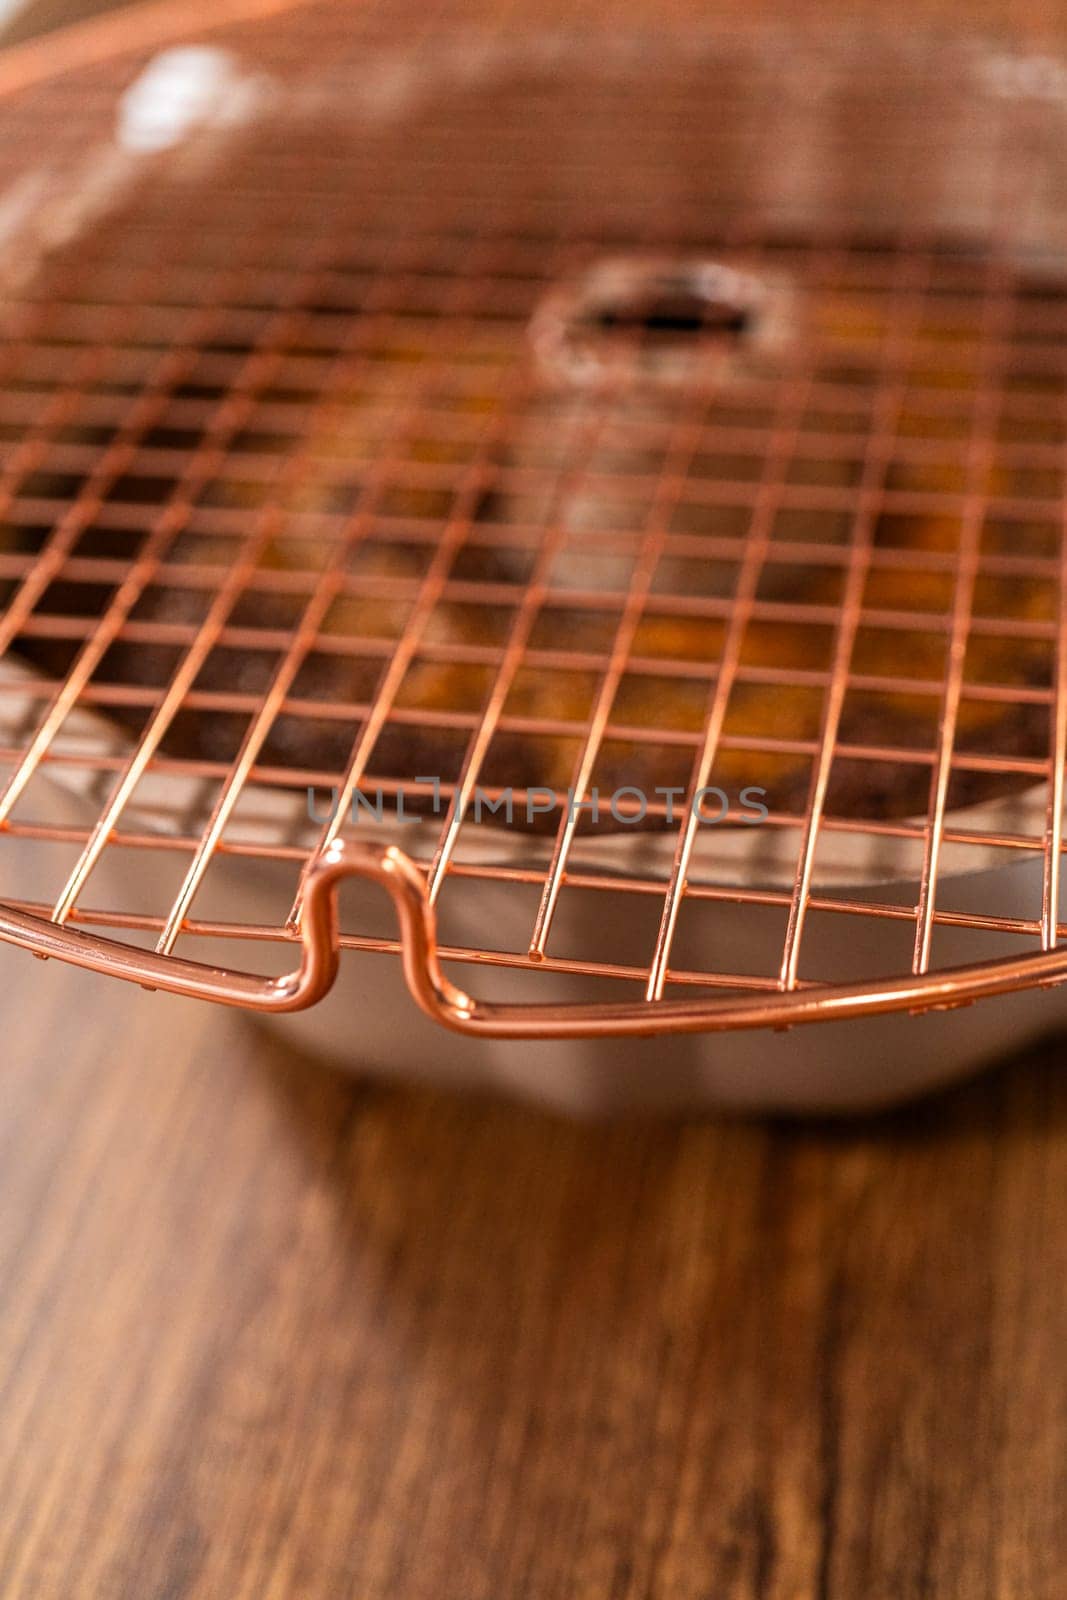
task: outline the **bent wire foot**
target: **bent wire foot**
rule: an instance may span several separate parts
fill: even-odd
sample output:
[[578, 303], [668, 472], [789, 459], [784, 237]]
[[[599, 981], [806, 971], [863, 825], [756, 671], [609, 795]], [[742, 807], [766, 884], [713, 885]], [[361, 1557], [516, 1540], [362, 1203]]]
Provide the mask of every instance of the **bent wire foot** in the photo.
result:
[[299, 1011], [313, 1005], [330, 990], [339, 965], [338, 885], [350, 875], [379, 883], [390, 893], [399, 917], [404, 973], [412, 994], [425, 1011], [444, 1020], [454, 1014], [457, 1027], [473, 1008], [473, 1002], [441, 974], [437, 958], [435, 920], [420, 873], [408, 857], [394, 847], [337, 840], [310, 863], [305, 874], [300, 924], [301, 960], [295, 971], [274, 979], [132, 947], [118, 941], [0, 905], [0, 937], [43, 958], [54, 957], [65, 962], [152, 988], [268, 1013]]
[[131, 947], [120, 942], [0, 905], [0, 938], [44, 958], [50, 957], [148, 987], [267, 1013], [293, 1012], [311, 1006], [330, 990], [339, 968], [338, 885], [347, 876], [377, 883], [390, 894], [399, 919], [402, 967], [412, 997], [429, 1017], [457, 1031], [486, 1036], [538, 1039], [606, 1035], [647, 1035], [668, 1032], [710, 1032], [736, 1028], [777, 1027], [897, 1011], [942, 1008], [1067, 978], [1067, 945], [1036, 955], [1017, 956], [944, 971], [902, 976], [899, 980], [787, 990], [745, 997], [617, 1003], [511, 1005], [476, 1001], [448, 980], [440, 970], [435, 919], [423, 875], [409, 857], [394, 846], [338, 839], [309, 863], [305, 876], [300, 932], [302, 952], [299, 968], [279, 978], [268, 978]]

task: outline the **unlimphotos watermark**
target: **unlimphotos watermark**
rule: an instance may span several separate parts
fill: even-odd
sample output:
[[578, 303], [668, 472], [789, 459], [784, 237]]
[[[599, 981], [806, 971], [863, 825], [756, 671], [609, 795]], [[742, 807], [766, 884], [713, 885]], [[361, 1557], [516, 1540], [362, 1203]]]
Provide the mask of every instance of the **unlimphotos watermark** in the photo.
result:
[[[475, 786], [466, 812], [476, 823], [487, 819], [513, 826], [517, 817], [531, 826], [540, 818], [565, 809], [568, 817], [586, 814], [594, 825], [610, 818], [617, 826], [639, 826], [645, 822], [652, 808], [669, 826], [690, 812], [700, 825], [713, 825], [728, 821], [757, 825], [769, 816], [765, 789], [754, 786], [742, 787], [735, 798], [719, 786], [703, 786], [688, 801], [686, 787], [655, 787], [650, 794], [638, 786], [625, 785], [606, 795], [594, 788], [581, 795], [571, 789], [562, 794], [548, 787], [485, 789]], [[353, 791], [346, 807], [349, 821], [419, 823], [429, 812], [436, 816], [444, 810], [441, 778], [420, 776], [413, 781], [425, 798], [406, 797], [402, 789], [388, 795], [382, 787]], [[335, 784], [328, 790], [309, 785], [307, 792], [308, 817], [317, 824], [336, 822], [342, 810], [341, 788]]]

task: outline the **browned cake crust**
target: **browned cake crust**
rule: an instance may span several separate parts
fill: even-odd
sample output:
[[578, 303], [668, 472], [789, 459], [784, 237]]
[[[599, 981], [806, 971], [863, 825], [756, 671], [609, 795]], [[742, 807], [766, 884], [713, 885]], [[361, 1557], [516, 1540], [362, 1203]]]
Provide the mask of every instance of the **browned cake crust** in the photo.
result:
[[[581, 829], [669, 825], [655, 791], [688, 787], [723, 638], [722, 620], [649, 614], [636, 641], [642, 653], [662, 661], [692, 663], [700, 675], [649, 677], [616, 705], [614, 723], [652, 734], [644, 739], [605, 738], [592, 783], [603, 799], [597, 819], [582, 811]], [[894, 819], [926, 813], [938, 719], [945, 645], [944, 629], [907, 635], [907, 673], [917, 684], [916, 693], [871, 691], [846, 698], [828, 797], [828, 813], [858, 819]], [[743, 789], [757, 790], [771, 813], [803, 814], [822, 717], [822, 693], [802, 684], [762, 683], [742, 674], [731, 695], [724, 740], [708, 778], [736, 804]], [[576, 675], [520, 673], [507, 703], [508, 721], [494, 739], [479, 778], [486, 792], [514, 789], [513, 826], [543, 831], [557, 826], [560, 809], [527, 815], [523, 794], [532, 789], [570, 790], [590, 707], [590, 686]], [[433, 714], [467, 709], [475, 722], [487, 689], [484, 669], [426, 659], [410, 672], [368, 764], [365, 788], [410, 784], [418, 777], [439, 776], [444, 796], [458, 776], [468, 734], [434, 726]], [[303, 775], [320, 787], [342, 779], [383, 664], [381, 651], [371, 655], [314, 653], [294, 686], [294, 699], [353, 710], [351, 716], [282, 715], [269, 735], [257, 765]], [[1006, 756], [1042, 757], [1048, 749], [1048, 705], [967, 699], [960, 705], [957, 744]], [[169, 728], [161, 748], [171, 758], [227, 764], [233, 760], [248, 718], [183, 711]], [[1023, 687], [1048, 683], [1048, 649], [1003, 637], [977, 636], [967, 665], [974, 680]], [[809, 627], [751, 621], [745, 635], [746, 664], [806, 671], [817, 666]], [[113, 684], [161, 687], [173, 665], [172, 649], [120, 641], [110, 649], [100, 676]], [[268, 656], [230, 651], [210, 656], [197, 681], [197, 690], [262, 694], [269, 679]], [[353, 643], [397, 633], [407, 609], [396, 602], [351, 595], [333, 622]], [[963, 768], [953, 773], [949, 798], [952, 807], [971, 805], [1029, 787], [1032, 777]], [[858, 640], [851, 667], [867, 679], [900, 678], [902, 643], [887, 633]], [[176, 587], [153, 590], [137, 609], [141, 621], [177, 623], [193, 621], [188, 592]], [[478, 634], [464, 608], [441, 604], [427, 637], [445, 645], [477, 644]], [[69, 648], [47, 639], [24, 638], [18, 653], [45, 674], [60, 677], [69, 659]], [[923, 604], [921, 573], [895, 572], [879, 600], [909, 610]], [[613, 815], [607, 800], [625, 785], [642, 791], [652, 806], [638, 824]], [[269, 595], [249, 593], [240, 606], [243, 627], [277, 627]], [[49, 611], [74, 614], [84, 607], [83, 590], [59, 582], [48, 593]], [[1005, 599], [1020, 618], [1041, 615], [1042, 595], [1018, 584]], [[492, 581], [500, 558], [470, 549], [463, 568], [468, 579]], [[573, 736], [554, 738], [513, 729], [514, 722], [573, 724]], [[135, 737], [144, 725], [145, 712], [119, 705], [107, 714]], [[413, 576], [412, 561], [398, 545], [385, 563], [394, 577]], [[799, 600], [825, 602], [825, 578], [813, 577]], [[902, 751], [900, 760], [848, 755], [848, 748]], [[407, 811], [426, 810], [428, 799], [412, 790], [404, 799]], [[915, 541], [921, 545], [924, 524], [915, 521]]]

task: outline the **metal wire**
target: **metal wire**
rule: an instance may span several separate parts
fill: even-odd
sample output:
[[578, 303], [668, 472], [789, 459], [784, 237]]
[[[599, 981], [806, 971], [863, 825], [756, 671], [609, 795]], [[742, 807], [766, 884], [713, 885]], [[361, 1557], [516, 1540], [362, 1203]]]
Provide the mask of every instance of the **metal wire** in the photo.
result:
[[[543, 974], [630, 986], [657, 1026], [695, 1026], [670, 994], [753, 995], [806, 1021], [800, 997], [856, 982], [809, 932], [811, 922], [884, 930], [887, 953], [863, 990], [867, 1006], [946, 1004], [936, 930], [992, 938], [1003, 955], [1058, 950], [1067, 710], [1064, 445], [1067, 441], [1067, 295], [1050, 257], [1016, 249], [1044, 198], [1000, 189], [997, 151], [1025, 150], [1039, 175], [1060, 146], [1002, 100], [973, 173], [931, 173], [931, 151], [967, 149], [967, 62], [898, 62], [864, 110], [842, 76], [821, 113], [804, 109], [807, 65], [775, 47], [695, 33], [683, 5], [661, 39], [621, 31], [604, 5], [576, 18], [545, 6], [507, 14], [474, 4], [415, 8], [396, 0], [358, 7], [318, 4], [145, 11], [121, 36], [110, 22], [63, 42], [52, 76], [35, 46], [0, 69], [0, 181], [11, 202], [1, 231], [0, 519], [0, 677], [0, 892], [16, 913], [74, 929], [155, 942], [159, 973], [195, 992], [185, 941], [306, 942], [304, 867], [342, 858], [352, 805], [381, 793], [422, 818], [401, 840], [443, 961]], [[741, 337], [725, 355], [701, 328], [589, 318], [582, 349], [603, 340], [607, 378], [572, 387], [541, 367], [530, 331], [552, 296], [611, 260], [726, 263], [767, 286], [782, 339]], [[152, 54], [196, 22], [252, 95], [249, 123], [202, 129], [174, 153], [115, 157], [115, 104]], [[1041, 888], [1026, 916], [953, 881], [999, 861], [1036, 864]], [[807, 150], [826, 190], [800, 222], [785, 201], [791, 138]], [[622, 784], [644, 792], [642, 827], [589, 823], [590, 795]], [[275, 920], [240, 915], [239, 888], [271, 864], [286, 876]], [[883, 164], [915, 206], [877, 227], [862, 176]], [[150, 910], [103, 869], [121, 851], [170, 886]], [[760, 970], [734, 970], [729, 929], [757, 916], [772, 919]], [[480, 896], [495, 885], [530, 915], [474, 938]], [[508, 832], [477, 803], [511, 791], [518, 809], [540, 796], [540, 825]], [[395, 953], [402, 944], [344, 911], [337, 947]], [[732, 827], [704, 828], [693, 801], [711, 783], [728, 791]], [[5, 892], [5, 852], [43, 863], [28, 892]], [[770, 815], [748, 831], [735, 797], [746, 784], [766, 789]], [[607, 999], [589, 1028], [645, 1028]], [[308, 790], [331, 793], [328, 819], [308, 816]], [[718, 365], [685, 369], [687, 339]], [[48, 792], [76, 797], [57, 820]], [[682, 379], [646, 382], [658, 361]], [[703, 115], [712, 73], [719, 115]]]

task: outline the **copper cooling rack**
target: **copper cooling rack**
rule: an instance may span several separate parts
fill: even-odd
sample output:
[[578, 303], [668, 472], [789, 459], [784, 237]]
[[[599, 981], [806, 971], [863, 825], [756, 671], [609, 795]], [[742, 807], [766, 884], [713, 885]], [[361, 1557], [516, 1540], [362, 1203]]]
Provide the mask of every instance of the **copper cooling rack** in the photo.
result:
[[[783, 39], [717, 44], [685, 6], [644, 33], [613, 26], [611, 9], [234, 4], [146, 8], [0, 59], [4, 306], [0, 374], [0, 655], [0, 875], [18, 850], [37, 889], [0, 907], [0, 936], [33, 951], [161, 988], [269, 1011], [301, 1008], [326, 992], [345, 949], [402, 957], [411, 992], [427, 1012], [458, 1029], [525, 1036], [728, 1028], [940, 1006], [1057, 980], [1067, 972], [1059, 913], [1067, 695], [1064, 446], [1067, 436], [1067, 298], [1050, 255], [1031, 248], [1063, 195], [1026, 190], [1028, 168], [1047, 174], [1060, 135], [1029, 102], [989, 93], [972, 125], [973, 57], [905, 64], [945, 119], [850, 120], [848, 94], [812, 146], [834, 181], [814, 227], [791, 215], [773, 181], [805, 137], [819, 53], [804, 67]], [[686, 369], [684, 316], [681, 378], [643, 372], [647, 340], [586, 311], [583, 377], [549, 370], [568, 354], [561, 320], [614, 260], [659, 279], [713, 265], [720, 294], [707, 365]], [[166, 154], [114, 157], [115, 105], [159, 50], [187, 41], [227, 50], [253, 109]], [[652, 759], [686, 797], [676, 821], [662, 796], [646, 797], [644, 827], [589, 839], [565, 802]], [[737, 972], [677, 938], [690, 906], [723, 919], [764, 907], [780, 928], [764, 970]], [[688, 799], [749, 764], [776, 797], [739, 866], [734, 802], [720, 834], [701, 827]], [[821, 968], [808, 929], [825, 918], [879, 926], [897, 957], [859, 982]], [[448, 907], [485, 883], [508, 886], [529, 913], [522, 942], [497, 949], [492, 926], [450, 941]], [[541, 829], [511, 832], [472, 814], [476, 792], [525, 800], [536, 763], [557, 777]], [[1007, 914], [993, 885], [964, 905], [955, 877], [1017, 864], [1038, 869], [1030, 914]], [[337, 902], [346, 875], [386, 888], [400, 929], [371, 929]], [[378, 791], [421, 817], [402, 837], [347, 821], [352, 797]], [[481, 1005], [457, 985], [488, 965], [523, 974], [528, 1003]], [[556, 942], [572, 896], [603, 897], [604, 938], [576, 951]], [[783, 344], [745, 342], [747, 283], [780, 296]], [[857, 806], [867, 774], [892, 772], [922, 800], [904, 815]], [[235, 915], [232, 885], [271, 869], [278, 914], [258, 922]], [[972, 140], [989, 158], [969, 184], [930, 171], [930, 151]], [[870, 210], [885, 164], [920, 197], [879, 231]], [[654, 908], [642, 961], [614, 959], [607, 925]], [[939, 933], [974, 934], [974, 961], [939, 965]], [[587, 981], [587, 1001], [537, 1000], [552, 974]], [[625, 115], [636, 69], [655, 82], [654, 115]], [[439, 815], [426, 814], [431, 776], [405, 762], [410, 747], [435, 752]], [[232, 942], [234, 962], [209, 966], [189, 955], [204, 940]], [[245, 973], [275, 951], [282, 966], [297, 942], [301, 965], [284, 976]], [[336, 817], [309, 828], [307, 792], [332, 792]], [[956, 228], [919, 225], [952, 194]], [[841, 160], [871, 181], [835, 184]], [[715, 62], [716, 116], [707, 116], [709, 60]]]

